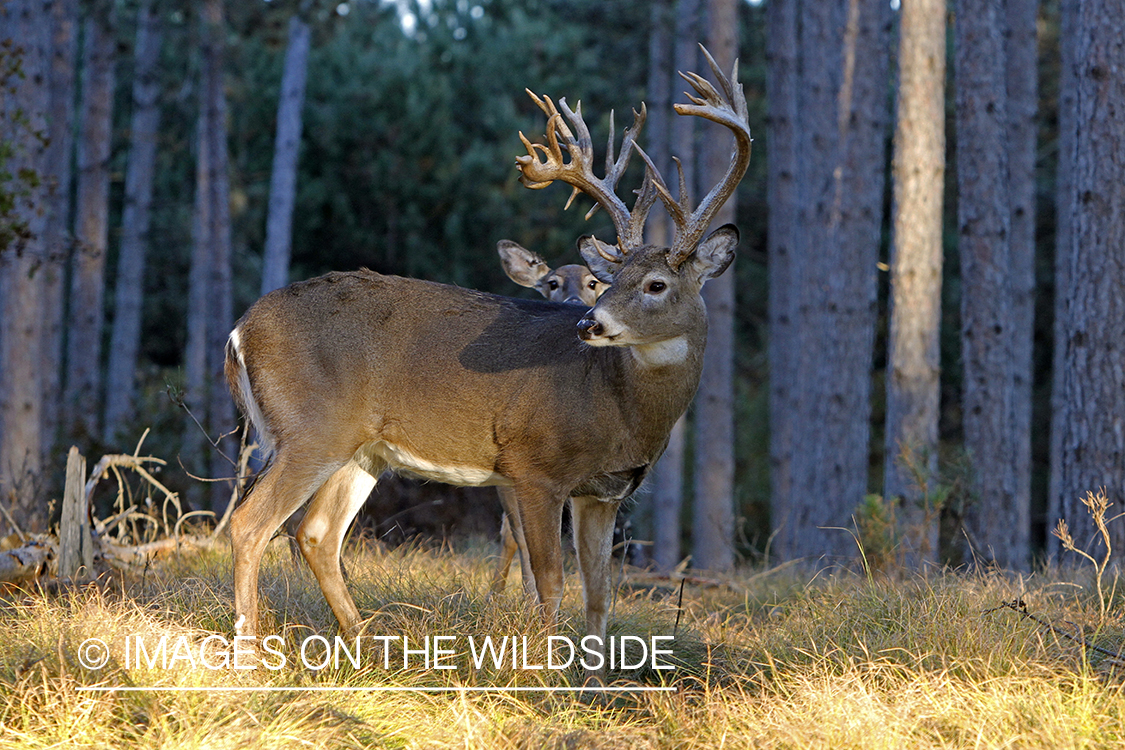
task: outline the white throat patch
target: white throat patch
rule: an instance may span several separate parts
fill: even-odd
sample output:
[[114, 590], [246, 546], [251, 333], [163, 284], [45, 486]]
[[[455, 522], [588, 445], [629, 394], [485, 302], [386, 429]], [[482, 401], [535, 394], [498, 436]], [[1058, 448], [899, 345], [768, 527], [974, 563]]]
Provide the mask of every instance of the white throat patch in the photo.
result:
[[671, 339], [651, 344], [637, 345], [631, 347], [634, 357], [643, 365], [649, 367], [661, 367], [683, 363], [687, 359], [689, 351], [689, 345], [686, 337], [680, 336]]

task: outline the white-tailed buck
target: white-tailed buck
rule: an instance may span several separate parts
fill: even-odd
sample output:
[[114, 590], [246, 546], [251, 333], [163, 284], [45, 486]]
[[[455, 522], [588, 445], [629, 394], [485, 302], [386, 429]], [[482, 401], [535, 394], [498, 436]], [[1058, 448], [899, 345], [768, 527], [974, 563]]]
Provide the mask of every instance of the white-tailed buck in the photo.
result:
[[[617, 233], [617, 246], [586, 236], [578, 242], [583, 257], [597, 278], [612, 285], [589, 311], [574, 305], [506, 298], [445, 285], [364, 271], [330, 274], [269, 293], [246, 313], [230, 336], [225, 365], [234, 396], [273, 455], [268, 468], [231, 517], [235, 605], [239, 635], [258, 635], [258, 570], [263, 551], [279, 524], [312, 497], [296, 537], [343, 631], [356, 634], [362, 621], [340, 571], [339, 553], [346, 530], [383, 471], [396, 470], [451, 484], [510, 486], [508, 515], [544, 616], [554, 624], [563, 589], [560, 519], [565, 502], [572, 502], [575, 543], [584, 591], [587, 633], [605, 639], [611, 534], [618, 504], [638, 487], [665, 447], [671, 427], [689, 405], [699, 381], [708, 324], [700, 287], [731, 264], [739, 235], [729, 224], [704, 237], [708, 224], [745, 174], [751, 147], [746, 105], [735, 71], [729, 80], [707, 56], [720, 88], [691, 73], [683, 75], [699, 95], [674, 107], [679, 114], [699, 116], [727, 126], [735, 137], [735, 152], [725, 175], [693, 211], [681, 177], [678, 201], [634, 140], [646, 117], [643, 105], [614, 160], [611, 135], [605, 178], [594, 177], [591, 140], [579, 110], [532, 96], [548, 116], [545, 145], [523, 141], [529, 153], [516, 159], [525, 186], [539, 189], [558, 179], [593, 197], [611, 216]], [[676, 231], [670, 248], [646, 245], [641, 238], [646, 215], [658, 197], [672, 216]], [[647, 163], [645, 179], [632, 212], [614, 192], [634, 148]]]

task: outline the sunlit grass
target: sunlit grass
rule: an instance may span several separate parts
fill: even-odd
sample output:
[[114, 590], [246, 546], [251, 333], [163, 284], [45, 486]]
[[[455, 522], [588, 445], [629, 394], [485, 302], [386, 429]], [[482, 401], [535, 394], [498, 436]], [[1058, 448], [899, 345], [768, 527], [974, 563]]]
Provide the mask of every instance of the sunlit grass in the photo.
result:
[[[404, 669], [366, 652], [359, 670], [346, 663], [321, 670], [305, 668], [293, 652], [283, 669], [211, 670], [182, 658], [169, 665], [126, 663], [123, 654], [129, 637], [199, 645], [210, 636], [232, 637], [230, 554], [220, 551], [184, 558], [131, 579], [57, 592], [8, 592], [0, 616], [0, 744], [13, 747], [147, 747], [212, 748], [284, 747], [623, 747], [731, 747], [916, 748], [1009, 747], [1091, 748], [1125, 746], [1124, 705], [1118, 660], [1061, 636], [1062, 631], [1113, 652], [1121, 641], [1120, 596], [1108, 601], [1105, 619], [1091, 570], [1053, 570], [1023, 578], [996, 572], [870, 578], [809, 569], [747, 570], [716, 586], [686, 585], [680, 607], [677, 587], [627, 577], [617, 597], [611, 635], [676, 635], [672, 671], [610, 672], [611, 685], [676, 686], [677, 692], [631, 694], [378, 692], [371, 688], [431, 688], [445, 686], [565, 687], [582, 685], [582, 672], [486, 666], [477, 671], [460, 652], [454, 670]], [[468, 635], [517, 636], [539, 644], [544, 633], [533, 611], [522, 601], [517, 573], [505, 594], [489, 601], [486, 594], [494, 563], [491, 546], [466, 544], [455, 550], [414, 546], [388, 551], [357, 544], [346, 554], [349, 582], [371, 635], [406, 636], [415, 644], [435, 635], [454, 635], [461, 653]], [[263, 565], [264, 628], [294, 647], [310, 634], [333, 640], [337, 626], [310, 573], [275, 542]], [[570, 571], [560, 633], [578, 639], [583, 634], [578, 578]], [[90, 686], [152, 686], [184, 688], [303, 688], [287, 692], [88, 692]], [[113, 657], [101, 670], [82, 666], [79, 646], [90, 637], [105, 640]], [[1056, 633], [1002, 605], [1020, 597], [1036, 615], [1059, 626]], [[324, 687], [351, 688], [351, 692], [312, 691]]]

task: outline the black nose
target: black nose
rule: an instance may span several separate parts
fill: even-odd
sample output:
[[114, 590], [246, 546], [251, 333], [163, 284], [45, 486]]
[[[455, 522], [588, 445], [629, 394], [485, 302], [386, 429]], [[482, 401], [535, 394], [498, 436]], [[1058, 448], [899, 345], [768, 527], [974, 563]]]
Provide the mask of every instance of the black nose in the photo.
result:
[[584, 340], [589, 340], [604, 334], [603, 326], [594, 318], [588, 315], [580, 320], [577, 325], [580, 338]]
[[570, 296], [563, 300], [564, 303], [569, 304], [584, 304], [580, 297], [576, 296]]

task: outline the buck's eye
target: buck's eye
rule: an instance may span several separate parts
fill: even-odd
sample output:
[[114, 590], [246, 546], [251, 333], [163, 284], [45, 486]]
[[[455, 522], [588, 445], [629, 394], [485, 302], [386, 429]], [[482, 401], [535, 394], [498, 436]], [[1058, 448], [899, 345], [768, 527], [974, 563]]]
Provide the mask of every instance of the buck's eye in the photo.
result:
[[590, 282], [589, 280], [587, 287], [591, 290], [595, 290], [598, 282], [595, 280], [591, 280]]
[[664, 291], [667, 286], [665, 282], [660, 280], [655, 280], [648, 282], [645, 288], [645, 292], [649, 294], [658, 294]]
[[553, 291], [558, 289], [559, 285], [557, 280], [552, 279], [548, 283], [549, 288]]

